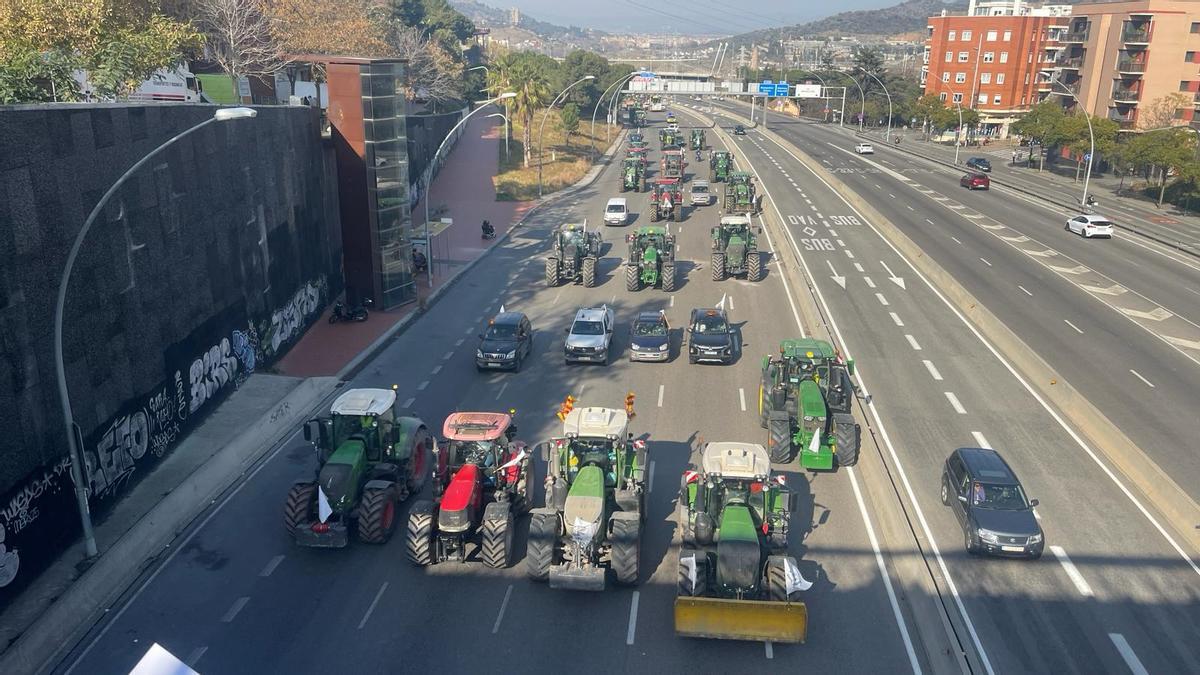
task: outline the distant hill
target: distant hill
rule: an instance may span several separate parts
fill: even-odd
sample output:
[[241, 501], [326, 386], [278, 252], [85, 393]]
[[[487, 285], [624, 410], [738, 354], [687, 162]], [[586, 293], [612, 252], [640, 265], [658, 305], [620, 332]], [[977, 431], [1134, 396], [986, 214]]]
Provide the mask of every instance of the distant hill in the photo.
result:
[[871, 10], [847, 11], [807, 23], [777, 28], [766, 29], [735, 35], [727, 40], [733, 46], [769, 43], [776, 40], [829, 34], [850, 35], [892, 35], [917, 31], [924, 32], [928, 17], [940, 14], [942, 10], [963, 11], [967, 8], [967, 0], [907, 0], [894, 6]]
[[[540, 21], [521, 11], [519, 23], [515, 27], [529, 32], [543, 39], [568, 39], [579, 40], [599, 37], [608, 34], [601, 31], [572, 26], [566, 27]], [[492, 28], [511, 27], [509, 10], [496, 8], [474, 0], [450, 0], [450, 5], [469, 18], [479, 26]]]

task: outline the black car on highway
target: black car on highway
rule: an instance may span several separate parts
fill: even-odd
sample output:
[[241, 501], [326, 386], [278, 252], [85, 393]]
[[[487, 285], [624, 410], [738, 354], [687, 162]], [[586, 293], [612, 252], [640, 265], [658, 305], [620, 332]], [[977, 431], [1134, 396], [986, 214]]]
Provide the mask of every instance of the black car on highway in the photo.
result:
[[744, 126], [739, 124], [734, 127], [733, 134], [736, 135], [745, 135], [746, 133]]
[[631, 329], [630, 340], [630, 361], [646, 361], [665, 362], [670, 359], [670, 329], [663, 311], [646, 311], [640, 312]]
[[967, 159], [966, 164], [967, 168], [977, 170], [975, 171], [992, 172], [992, 166], [987, 158], [980, 157], [972, 157]]
[[733, 332], [724, 310], [717, 308], [701, 308], [692, 310], [688, 328], [688, 353], [689, 363], [693, 364], [704, 361], [726, 364], [732, 363], [734, 359], [734, 341]]
[[963, 531], [965, 550], [971, 554], [984, 553], [1005, 556], [1040, 558], [1045, 544], [1043, 532], [1033, 510], [1039, 504], [1036, 499], [1028, 500], [1014, 472], [997, 451], [989, 448], [960, 448], [951, 453], [944, 464], [941, 486], [941, 502], [952, 509]]
[[524, 359], [531, 353], [534, 333], [527, 315], [519, 312], [507, 312], [503, 310], [489, 321], [486, 331], [478, 336], [480, 340], [475, 357], [477, 370], [486, 370], [509, 369], [519, 371]]

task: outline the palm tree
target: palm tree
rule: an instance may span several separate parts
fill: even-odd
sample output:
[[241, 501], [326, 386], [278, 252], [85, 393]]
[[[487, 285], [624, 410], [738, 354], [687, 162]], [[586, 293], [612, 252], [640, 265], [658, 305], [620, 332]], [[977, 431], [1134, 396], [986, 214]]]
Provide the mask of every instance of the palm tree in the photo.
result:
[[532, 60], [521, 58], [521, 54], [511, 54], [496, 61], [489, 74], [490, 85], [494, 92], [511, 91], [516, 93], [515, 97], [506, 101], [506, 106], [522, 123], [523, 163], [526, 168], [530, 166], [532, 145], [531, 126], [536, 112], [544, 108], [551, 99], [550, 84], [546, 73]]

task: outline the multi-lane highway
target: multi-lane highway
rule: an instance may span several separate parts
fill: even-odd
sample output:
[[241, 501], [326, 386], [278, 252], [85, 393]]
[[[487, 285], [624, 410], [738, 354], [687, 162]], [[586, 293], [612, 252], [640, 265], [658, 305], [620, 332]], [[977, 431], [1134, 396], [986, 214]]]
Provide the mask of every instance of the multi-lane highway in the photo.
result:
[[[620, 406], [628, 390], [638, 395], [632, 431], [649, 439], [648, 523], [642, 544], [641, 585], [593, 594], [556, 591], [527, 579], [521, 562], [506, 571], [453, 562], [421, 570], [408, 565], [399, 536], [384, 546], [353, 545], [343, 551], [297, 548], [282, 528], [282, 503], [292, 480], [312, 474], [313, 451], [296, 436], [287, 441], [175, 546], [56, 669], [57, 673], [123, 673], [156, 641], [203, 673], [412, 672], [731, 672], [757, 668], [836, 672], [927, 672], [953, 662], [952, 637], [937, 623], [920, 619], [943, 600], [900, 583], [893, 568], [896, 558], [918, 550], [918, 544], [888, 545], [881, 532], [884, 523], [904, 522], [902, 505], [870, 485], [888, 481], [877, 455], [867, 453], [858, 470], [808, 476], [782, 466], [801, 498], [790, 545], [812, 587], [806, 597], [811, 619], [806, 646], [679, 639], [673, 635], [671, 606], [675, 594], [677, 550], [673, 513], [680, 477], [705, 441], [764, 439], [755, 414], [760, 358], [785, 338], [801, 335], [798, 270], [773, 256], [761, 283], [710, 281], [709, 229], [716, 220], [717, 206], [685, 208], [685, 222], [670, 227], [679, 234], [681, 280], [673, 295], [654, 288], [628, 293], [619, 272], [628, 230], [646, 223], [646, 194], [628, 194], [635, 219], [628, 227], [604, 228], [605, 249], [599, 286], [544, 286], [542, 262], [551, 226], [566, 221], [600, 227], [605, 199], [619, 194], [616, 166], [608, 166], [592, 186], [539, 213], [448, 291], [444, 298], [357, 374], [345, 387], [398, 387], [398, 399], [436, 429], [452, 410], [518, 410], [519, 437], [533, 444], [558, 432], [554, 411], [565, 395], [575, 394], [583, 405]], [[869, 374], [911, 369], [911, 382], [894, 381], [885, 397], [900, 451], [922, 465], [906, 464], [931, 524], [942, 534], [950, 526], [929, 502], [939, 459], [953, 446], [973, 442], [969, 429], [982, 429], [997, 442], [1010, 440], [1003, 421], [1038, 411], [1030, 401], [1019, 402], [995, 424], [965, 424], [940, 409], [909, 415], [906, 408], [923, 397], [941, 398], [941, 383], [930, 383], [921, 361], [896, 353], [899, 334], [885, 314], [870, 332], [848, 336]], [[1062, 591], [1061, 569], [1042, 562], [1034, 584], [1003, 586], [1032, 568], [964, 559], [950, 542], [946, 559], [986, 571], [985, 577], [959, 578], [965, 601], [976, 611], [988, 601], [979, 584], [997, 585], [997, 614], [1026, 612], [1028, 595]], [[476, 335], [500, 306], [529, 314], [536, 332], [534, 353], [518, 374], [475, 372]], [[738, 359], [730, 366], [691, 365], [677, 354], [689, 309], [722, 304], [738, 328]], [[618, 357], [608, 366], [564, 366], [562, 338], [576, 308], [603, 304], [616, 308]], [[665, 310], [673, 328], [673, 361], [662, 365], [627, 362], [628, 325], [640, 310]], [[1132, 621], [1118, 627], [1148, 659], [1155, 656]], [[1124, 540], [1122, 546], [1165, 558], [1152, 537]], [[970, 383], [955, 385], [963, 403], [982, 414], [984, 406]], [[1065, 593], [1051, 611], [1054, 618], [1075, 613], [1076, 599]], [[1117, 658], [1109, 645], [1081, 663], [1111, 666]], [[1055, 492], [1028, 469], [1037, 496]], [[526, 521], [520, 522], [517, 559], [523, 560]], [[907, 313], [905, 295], [880, 287]], [[775, 229], [767, 231], [774, 248], [789, 246]], [[658, 162], [656, 129], [650, 129], [651, 160]], [[947, 377], [958, 376], [952, 359], [939, 362]], [[932, 350], [942, 338], [922, 333], [918, 337]], [[1165, 559], [1153, 578], [1177, 573]], [[782, 210], [801, 214], [793, 194]], [[1019, 387], [1008, 378], [1004, 391], [1019, 398]], [[771, 194], [783, 197], [779, 181], [772, 177]], [[1035, 635], [1046, 627], [1029, 625], [1020, 634]], [[853, 216], [831, 204], [828, 216]], [[998, 630], [991, 624], [980, 627], [993, 641]], [[1020, 429], [1017, 438], [1028, 441], [1035, 429]], [[752, 156], [760, 172], [771, 160]], [[1041, 419], [1036, 426], [1052, 435], [1052, 425]], [[546, 468], [537, 461], [537, 485]], [[845, 228], [842, 237], [863, 236]]]

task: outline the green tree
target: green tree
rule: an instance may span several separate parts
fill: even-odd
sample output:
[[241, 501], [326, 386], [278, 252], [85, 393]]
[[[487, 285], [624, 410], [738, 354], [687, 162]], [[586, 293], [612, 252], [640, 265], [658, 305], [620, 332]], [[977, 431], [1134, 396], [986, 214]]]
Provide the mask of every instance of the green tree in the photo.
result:
[[[1046, 100], [1036, 105], [1012, 125], [1011, 131], [1042, 146], [1052, 146], [1057, 144], [1059, 131], [1062, 126], [1065, 115], [1061, 106], [1053, 100]], [[1044, 168], [1044, 155], [1039, 152], [1039, 171]]]
[[607, 59], [595, 53], [582, 50], [574, 50], [563, 59], [560, 68], [564, 87], [588, 75], [593, 75], [596, 79], [584, 82], [574, 87], [568, 95], [568, 100], [577, 103], [581, 110], [592, 110], [599, 102], [599, 98], [605, 87], [613, 81], [604, 81], [604, 76], [608, 73], [610, 65]]
[[[531, 160], [532, 144], [532, 126], [535, 114], [545, 108], [553, 98], [550, 84], [552, 72], [540, 55], [527, 52], [512, 52], [493, 62], [488, 76], [496, 92], [513, 92], [517, 95], [506, 102], [508, 114], [519, 122], [522, 129], [523, 165], [528, 168]], [[545, 57], [552, 64], [558, 65], [552, 60]]]
[[1127, 160], [1135, 165], [1146, 166], [1156, 170], [1159, 176], [1159, 189], [1158, 206], [1162, 205], [1171, 174], [1190, 180], [1198, 171], [1195, 166], [1196, 135], [1186, 128], [1172, 128], [1147, 132], [1138, 135], [1127, 143], [1123, 154]]
[[580, 122], [579, 108], [574, 102], [567, 102], [559, 113], [564, 132], [565, 139], [564, 144], [569, 146], [571, 137], [578, 129]]
[[[1051, 145], [1067, 147], [1076, 161], [1076, 181], [1086, 162], [1085, 155], [1093, 149], [1093, 135], [1094, 137], [1094, 150], [1093, 165], [1100, 156], [1105, 155], [1114, 149], [1119, 128], [1115, 121], [1079, 113], [1062, 117], [1057, 129], [1051, 136]], [[1089, 116], [1091, 123], [1090, 131], [1088, 123]]]

